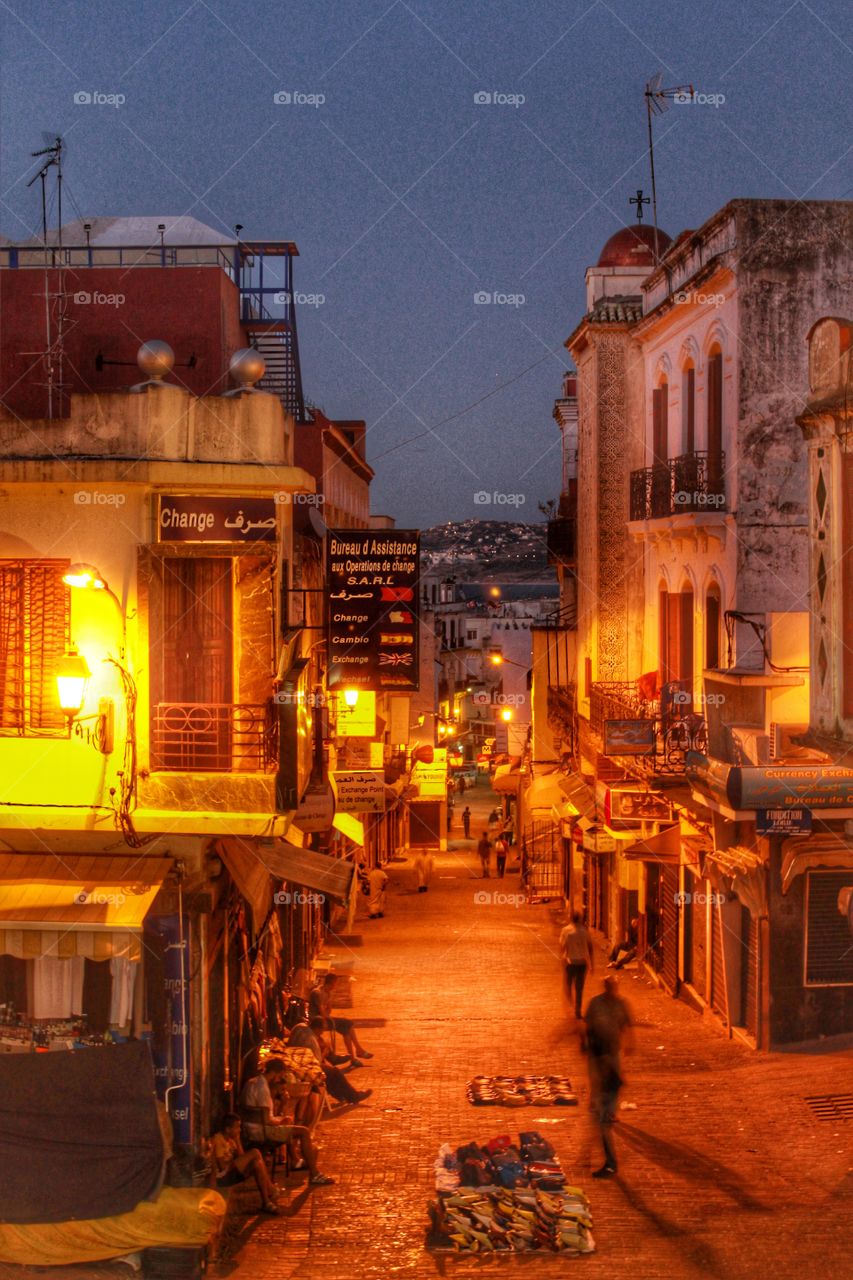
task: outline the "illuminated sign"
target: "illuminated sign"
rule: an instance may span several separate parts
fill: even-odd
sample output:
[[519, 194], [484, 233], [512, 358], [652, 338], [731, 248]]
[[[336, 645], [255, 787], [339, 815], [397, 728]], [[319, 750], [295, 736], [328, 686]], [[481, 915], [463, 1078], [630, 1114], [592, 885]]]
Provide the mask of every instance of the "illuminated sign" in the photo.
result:
[[725, 799], [733, 810], [798, 809], [853, 809], [853, 768], [839, 765], [783, 765], [772, 767], [747, 767], [731, 766], [710, 759], [700, 752], [688, 752], [686, 762], [688, 779], [713, 795]]
[[212, 495], [199, 496], [181, 495], [159, 495], [157, 507], [157, 539], [162, 542], [199, 543], [221, 543], [275, 541], [277, 534], [276, 506], [273, 498]]
[[385, 791], [384, 774], [378, 771], [364, 770], [334, 771], [330, 776], [335, 793], [337, 810], [344, 813], [385, 812]]
[[415, 530], [330, 530], [328, 537], [328, 688], [333, 689], [349, 688], [389, 692], [414, 691], [419, 688], [419, 645], [418, 620], [419, 534]]

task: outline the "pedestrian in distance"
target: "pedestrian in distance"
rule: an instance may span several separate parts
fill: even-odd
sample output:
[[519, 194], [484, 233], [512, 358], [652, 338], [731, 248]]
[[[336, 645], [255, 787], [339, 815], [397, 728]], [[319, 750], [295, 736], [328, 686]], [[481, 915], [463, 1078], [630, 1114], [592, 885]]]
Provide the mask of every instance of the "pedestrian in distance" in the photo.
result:
[[414, 864], [417, 880], [417, 893], [427, 893], [429, 886], [429, 881], [432, 875], [434, 863], [432, 850], [420, 848], [415, 855]]
[[565, 967], [565, 980], [567, 997], [571, 1001], [574, 989], [575, 1015], [577, 1019], [581, 1018], [583, 992], [587, 973], [594, 970], [594, 956], [591, 937], [580, 912], [574, 911], [570, 923], [562, 930], [559, 940], [560, 953]]
[[464, 775], [460, 775], [458, 782], [458, 790], [460, 795], [464, 795], [466, 788], [466, 781]]
[[387, 873], [380, 867], [374, 867], [369, 871], [367, 876], [369, 889], [368, 906], [369, 919], [380, 918], [384, 916], [386, 897], [386, 887], [389, 881]]
[[622, 1049], [630, 1053], [634, 1047], [632, 1015], [628, 1004], [618, 993], [618, 980], [613, 974], [605, 977], [604, 992], [591, 1000], [586, 1011], [586, 1023], [583, 1047], [587, 1054], [592, 1113], [599, 1129], [604, 1155], [604, 1164], [592, 1173], [594, 1178], [612, 1177], [617, 1171], [617, 1160], [612, 1138], [612, 1130], [618, 1103], [619, 1094], [624, 1084], [621, 1059]]
[[492, 848], [487, 831], [484, 831], [478, 843], [477, 852], [480, 859], [482, 871], [482, 878], [490, 878], [490, 870], [491, 852]]
[[462, 817], [464, 836], [466, 839], [470, 839], [471, 812], [469, 806], [466, 805], [465, 809], [463, 810]]
[[450, 832], [452, 828], [454, 809], [454, 803], [452, 798], [448, 797], [447, 806], [447, 831]]
[[495, 843], [496, 866], [498, 878], [503, 878], [505, 873], [505, 869], [508, 851], [507, 841], [501, 833]]

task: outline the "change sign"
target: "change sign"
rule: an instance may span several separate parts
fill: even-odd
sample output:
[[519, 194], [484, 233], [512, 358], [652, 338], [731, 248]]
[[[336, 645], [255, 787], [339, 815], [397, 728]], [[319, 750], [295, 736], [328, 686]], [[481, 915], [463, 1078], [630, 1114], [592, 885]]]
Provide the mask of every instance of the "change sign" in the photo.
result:
[[418, 606], [419, 538], [418, 531], [392, 530], [340, 530], [329, 532], [327, 578], [329, 585], [328, 614], [329, 650], [328, 688], [333, 689], [349, 688], [379, 691], [416, 691], [419, 686]]

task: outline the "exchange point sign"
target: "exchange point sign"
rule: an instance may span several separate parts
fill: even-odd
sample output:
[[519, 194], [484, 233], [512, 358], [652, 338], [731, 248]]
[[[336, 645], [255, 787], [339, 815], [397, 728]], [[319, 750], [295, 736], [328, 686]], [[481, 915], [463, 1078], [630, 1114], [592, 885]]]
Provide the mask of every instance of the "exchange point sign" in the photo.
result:
[[396, 692], [415, 691], [419, 688], [418, 604], [419, 536], [418, 531], [390, 530], [331, 530], [328, 536], [328, 631], [329, 647], [328, 688], [333, 689], [355, 689]]

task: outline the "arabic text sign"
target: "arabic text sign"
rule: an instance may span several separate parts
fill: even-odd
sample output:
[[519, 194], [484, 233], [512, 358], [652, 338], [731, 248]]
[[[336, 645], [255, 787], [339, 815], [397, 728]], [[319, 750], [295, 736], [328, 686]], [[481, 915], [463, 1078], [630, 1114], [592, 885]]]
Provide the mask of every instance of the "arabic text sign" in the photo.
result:
[[644, 755], [653, 751], [655, 746], [655, 721], [646, 719], [630, 719], [628, 720], [606, 720], [604, 726], [604, 756], [622, 755]]
[[331, 776], [337, 802], [336, 806], [338, 811], [348, 813], [385, 812], [385, 788], [383, 772], [364, 770], [334, 771]]
[[273, 541], [276, 537], [276, 506], [273, 498], [212, 495], [159, 495], [157, 515], [157, 536], [159, 541], [205, 543]]
[[756, 809], [756, 831], [760, 835], [783, 834], [787, 835], [800, 834], [809, 834], [812, 829], [812, 817], [810, 809], [800, 808], [785, 808], [781, 809]]
[[419, 539], [417, 530], [355, 530], [329, 531], [327, 579], [329, 586], [328, 613], [329, 645], [328, 688], [348, 687], [378, 691], [413, 691], [419, 688], [418, 603]]
[[751, 809], [803, 807], [811, 809], [853, 808], [853, 768], [837, 765], [816, 765], [812, 766], [747, 767], [733, 768], [728, 775], [727, 788], [729, 800], [735, 809]]

